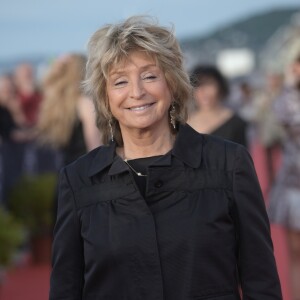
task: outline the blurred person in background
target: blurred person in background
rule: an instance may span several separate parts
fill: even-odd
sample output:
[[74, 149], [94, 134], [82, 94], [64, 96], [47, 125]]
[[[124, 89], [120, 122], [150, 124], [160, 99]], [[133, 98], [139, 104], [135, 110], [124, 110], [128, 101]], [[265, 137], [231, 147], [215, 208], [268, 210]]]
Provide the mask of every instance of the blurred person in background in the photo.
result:
[[256, 141], [257, 137], [257, 129], [254, 120], [256, 113], [253, 101], [256, 93], [256, 89], [252, 83], [250, 78], [244, 78], [234, 83], [232, 88], [236, 90], [236, 95], [231, 95], [236, 97], [235, 101], [236, 103], [234, 109], [237, 113], [243, 120], [247, 122], [246, 139], [250, 149]]
[[229, 94], [229, 87], [226, 79], [216, 67], [202, 65], [204, 66], [197, 66], [191, 73], [191, 83], [194, 89], [193, 94], [194, 104], [189, 117], [188, 122], [194, 129], [201, 133], [216, 135], [243, 145], [247, 147], [247, 140], [246, 135], [247, 123], [242, 119], [230, 108], [226, 106], [224, 102]]
[[183, 56], [176, 38], [172, 32], [148, 18], [132, 17], [121, 23], [105, 26], [95, 32], [89, 41], [86, 85], [86, 89], [93, 98], [97, 114], [97, 123], [103, 133], [103, 145], [62, 169], [60, 179], [58, 214], [54, 234], [50, 300], [111, 299], [175, 300], [198, 299], [217, 299], [236, 300], [240, 299], [238, 279], [240, 277], [243, 299], [260, 300], [282, 300], [281, 291], [274, 257], [267, 214], [251, 157], [244, 146], [220, 138], [201, 134], [186, 124], [186, 105], [191, 93], [189, 78], [183, 67]]
[[15, 131], [18, 127], [26, 125], [26, 120], [16, 96], [16, 92], [11, 76], [7, 75], [1, 75], [0, 78], [0, 134], [2, 139], [15, 139]]
[[270, 193], [269, 215], [272, 222], [281, 224], [286, 227], [288, 241], [290, 261], [290, 266], [293, 300], [300, 300], [300, 287], [299, 283], [300, 277], [300, 54], [291, 67], [292, 72], [288, 79], [288, 84], [274, 104], [275, 111], [278, 119], [284, 127], [285, 131], [285, 139], [283, 145], [283, 159], [282, 166]]
[[51, 146], [62, 151], [63, 157], [63, 165], [69, 164], [80, 156], [100, 145], [100, 133], [96, 125], [94, 107], [92, 101], [84, 95], [81, 90], [81, 82], [85, 75], [85, 68], [86, 58], [80, 54], [67, 54], [63, 55], [53, 62], [43, 80], [43, 100], [40, 111], [37, 125], [37, 129], [39, 140], [43, 143]]
[[42, 150], [38, 148], [35, 138], [34, 132], [39, 112], [40, 105], [42, 100], [42, 93], [37, 83], [33, 66], [29, 63], [22, 63], [17, 66], [14, 71], [13, 76], [14, 82], [16, 89], [16, 96], [20, 104], [23, 114], [25, 117], [25, 124], [27, 128], [27, 134], [30, 134], [27, 140], [28, 141], [24, 140], [23, 147], [24, 154], [23, 163], [23, 175], [32, 175], [40, 173], [41, 170], [45, 169], [43, 166], [43, 161], [45, 161], [45, 156]]
[[281, 147], [284, 136], [284, 129], [277, 117], [273, 107], [276, 100], [282, 92], [283, 84], [283, 77], [281, 74], [271, 73], [266, 76], [266, 84], [261, 90], [257, 92], [253, 98], [253, 107], [254, 113], [251, 121], [255, 124], [256, 133], [260, 143], [263, 146], [266, 153], [266, 167], [268, 178], [268, 184], [270, 188], [275, 178], [275, 162], [277, 157], [278, 151]]
[[1, 188], [2, 192], [1, 199], [6, 207], [8, 203], [8, 194], [10, 190], [14, 185], [20, 176], [22, 171], [24, 150], [23, 143], [27, 136], [26, 131], [22, 129], [26, 124], [25, 117], [21, 109], [20, 104], [16, 96], [15, 88], [11, 76], [7, 75], [0, 75], [0, 132], [1, 174]]
[[34, 73], [33, 67], [28, 63], [24, 63], [17, 66], [14, 73], [14, 81], [16, 88], [16, 94], [18, 99], [19, 99], [22, 110], [25, 117], [27, 126], [34, 126], [37, 120], [39, 108], [42, 98], [41, 93], [37, 86]]
[[[96, 125], [96, 118], [93, 104], [90, 99], [83, 95], [81, 87], [81, 83], [85, 75], [85, 69], [86, 59], [84, 55], [72, 53], [62, 55], [51, 64], [48, 71], [43, 79], [42, 85], [43, 89], [43, 101], [41, 106], [37, 124], [37, 136], [39, 142], [45, 146], [49, 146], [62, 154], [62, 163], [60, 167], [67, 165], [74, 161], [82, 155], [95, 148], [101, 144], [100, 133]], [[57, 203], [57, 193], [56, 195], [53, 208], [54, 216], [54, 220], [56, 219]]]
[[241, 117], [248, 122], [252, 122], [254, 113], [253, 103], [253, 99], [254, 91], [252, 86], [248, 81], [244, 80], [243, 80], [237, 84], [238, 94], [238, 104], [236, 105], [236, 109]]

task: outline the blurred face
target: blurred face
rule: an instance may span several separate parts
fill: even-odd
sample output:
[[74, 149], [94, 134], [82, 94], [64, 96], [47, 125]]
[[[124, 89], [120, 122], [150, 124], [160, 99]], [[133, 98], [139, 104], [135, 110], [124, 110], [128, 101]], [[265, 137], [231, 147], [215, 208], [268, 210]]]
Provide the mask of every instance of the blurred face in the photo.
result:
[[3, 102], [6, 100], [7, 100], [13, 96], [14, 92], [12, 83], [10, 79], [4, 76], [1, 76], [0, 79], [0, 101]]
[[15, 74], [15, 78], [17, 82], [20, 82], [24, 81], [28, 82], [29, 81], [33, 81], [33, 69], [31, 65], [29, 64], [20, 64], [16, 69]]
[[208, 81], [203, 83], [199, 86], [194, 89], [194, 97], [196, 104], [200, 109], [211, 108], [212, 108], [219, 104], [219, 91], [217, 86], [215, 82], [211, 81]]
[[293, 66], [293, 74], [295, 78], [296, 84], [299, 85], [300, 83], [300, 60], [298, 63], [298, 61], [294, 63]]
[[283, 77], [278, 74], [269, 74], [267, 78], [267, 84], [271, 91], [272, 90], [277, 90], [281, 88], [283, 83]]
[[171, 104], [172, 97], [166, 81], [164, 73], [152, 57], [141, 51], [134, 51], [121, 63], [115, 66], [110, 70], [107, 83], [107, 91], [110, 109], [112, 114], [119, 122], [122, 134], [125, 129], [146, 129], [168, 127], [168, 110]]

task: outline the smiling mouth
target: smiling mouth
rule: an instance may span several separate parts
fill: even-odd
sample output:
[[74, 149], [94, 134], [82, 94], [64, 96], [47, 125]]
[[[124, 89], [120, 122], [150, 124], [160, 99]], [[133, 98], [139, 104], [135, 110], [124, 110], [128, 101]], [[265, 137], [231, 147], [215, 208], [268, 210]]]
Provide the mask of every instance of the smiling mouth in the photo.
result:
[[140, 106], [129, 108], [128, 109], [132, 111], [141, 111], [145, 110], [153, 105], [155, 103], [151, 103], [149, 104], [145, 104], [147, 105]]

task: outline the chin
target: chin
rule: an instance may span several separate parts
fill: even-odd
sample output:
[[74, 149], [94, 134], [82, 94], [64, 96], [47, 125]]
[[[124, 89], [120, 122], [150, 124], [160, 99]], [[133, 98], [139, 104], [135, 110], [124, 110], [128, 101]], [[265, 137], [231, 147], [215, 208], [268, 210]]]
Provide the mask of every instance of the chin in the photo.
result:
[[157, 122], [150, 121], [152, 122], [137, 122], [133, 124], [131, 122], [130, 126], [125, 126], [128, 128], [137, 130], [146, 131], [153, 129], [155, 129], [157, 127], [161, 127], [161, 122], [159, 121], [155, 121]]
[[152, 124], [136, 124], [131, 127], [131, 128], [139, 130], [149, 130], [153, 128], [155, 128], [155, 124], [151, 123]]

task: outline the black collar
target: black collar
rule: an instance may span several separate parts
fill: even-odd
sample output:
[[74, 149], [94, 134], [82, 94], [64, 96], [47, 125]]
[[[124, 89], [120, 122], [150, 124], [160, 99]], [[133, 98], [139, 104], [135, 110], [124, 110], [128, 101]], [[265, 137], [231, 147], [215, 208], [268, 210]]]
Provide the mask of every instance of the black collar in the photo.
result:
[[[203, 135], [198, 133], [191, 127], [187, 124], [179, 125], [179, 130], [175, 142], [173, 149], [169, 152], [170, 155], [165, 155], [154, 163], [157, 166], [167, 166], [171, 165], [171, 155], [175, 156], [177, 158], [187, 165], [193, 168], [197, 168], [200, 166], [202, 153], [203, 141]], [[88, 176], [93, 176], [100, 172], [109, 166], [111, 166], [108, 173], [110, 175], [117, 174], [129, 169], [123, 161], [116, 153], [116, 144], [113, 142], [105, 146], [101, 146], [93, 159], [88, 171]]]

